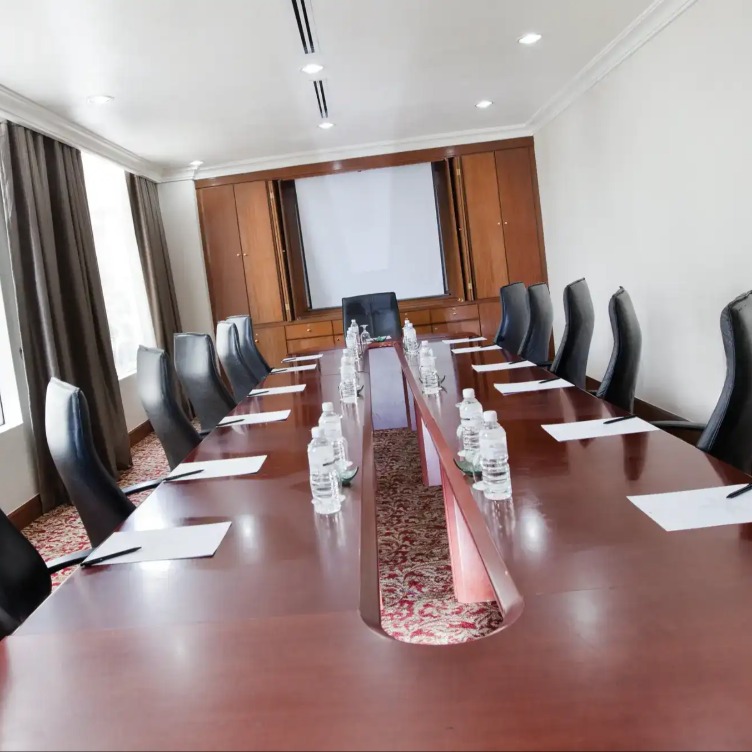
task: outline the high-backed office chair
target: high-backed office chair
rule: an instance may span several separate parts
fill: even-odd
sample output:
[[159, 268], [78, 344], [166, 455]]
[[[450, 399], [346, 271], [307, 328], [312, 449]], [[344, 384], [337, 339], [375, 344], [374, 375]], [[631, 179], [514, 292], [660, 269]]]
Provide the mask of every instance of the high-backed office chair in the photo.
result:
[[193, 407], [203, 429], [210, 430], [235, 407], [236, 403], [225, 386], [218, 371], [213, 343], [209, 335], [193, 333], [176, 333], [174, 337], [175, 367], [179, 379]]
[[137, 387], [140, 400], [155, 433], [159, 439], [164, 450], [171, 469], [174, 469], [201, 441], [201, 437], [183, 410], [177, 393], [174, 372], [165, 350], [140, 346], [137, 355]]
[[594, 326], [594, 313], [591, 296], [586, 282], [584, 278], [567, 285], [564, 290], [564, 308], [566, 320], [564, 333], [550, 370], [559, 377], [567, 380], [582, 389], [585, 388], [587, 364]]
[[632, 412], [637, 378], [639, 369], [642, 339], [640, 326], [630, 296], [621, 286], [609, 301], [609, 314], [614, 342], [610, 360], [596, 396], [622, 408], [627, 411]]
[[223, 369], [230, 382], [235, 400], [239, 401], [246, 397], [252, 389], [256, 387], [260, 380], [254, 374], [245, 361], [241, 353], [237, 328], [235, 322], [227, 321], [220, 321], [217, 325], [216, 343], [217, 353]]
[[722, 391], [717, 404], [706, 424], [680, 421], [658, 421], [654, 424], [662, 428], [701, 431], [696, 446], [709, 454], [730, 464], [747, 473], [752, 475], [752, 291], [748, 291], [730, 302], [722, 311], [720, 323], [726, 359], [726, 375]]
[[126, 497], [131, 494], [155, 488], [162, 479], [141, 483], [121, 490], [101, 461], [95, 448], [92, 436], [87, 402], [81, 390], [54, 377], [48, 385], [46, 396], [45, 421], [46, 438], [52, 459], [74, 506], [77, 510], [93, 546], [99, 545], [134, 511], [135, 505]]
[[271, 372], [271, 368], [256, 344], [254, 336], [252, 320], [249, 315], [234, 315], [225, 319], [235, 323], [238, 333], [241, 354], [247, 365], [255, 376], [259, 382]]
[[76, 552], [59, 558], [46, 563], [28, 539], [19, 531], [5, 514], [0, 510], [0, 639], [12, 633], [42, 602], [51, 592], [51, 575], [67, 567], [80, 563], [91, 553], [91, 549]]
[[544, 283], [539, 283], [530, 286], [527, 291], [530, 315], [530, 322], [519, 352], [520, 356], [538, 365], [546, 365], [550, 364], [549, 351], [553, 321], [553, 309], [548, 286]]
[[401, 323], [396, 294], [392, 292], [385, 292], [342, 298], [343, 328], [345, 332], [354, 318], [359, 326], [368, 324], [368, 332], [372, 337], [389, 336], [398, 340], [401, 336]]
[[530, 313], [528, 297], [524, 283], [520, 282], [515, 282], [500, 288], [500, 297], [502, 312], [502, 318], [495, 339], [495, 343], [504, 349], [518, 355], [530, 323]]

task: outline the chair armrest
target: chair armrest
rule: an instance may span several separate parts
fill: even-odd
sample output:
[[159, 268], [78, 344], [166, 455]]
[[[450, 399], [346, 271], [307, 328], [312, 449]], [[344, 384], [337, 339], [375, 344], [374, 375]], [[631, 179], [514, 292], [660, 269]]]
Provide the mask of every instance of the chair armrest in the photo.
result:
[[86, 549], [65, 555], [46, 562], [47, 569], [49, 574], [53, 574], [61, 570], [82, 563], [91, 553], [93, 549]]
[[706, 424], [702, 423], [695, 423], [686, 421], [674, 420], [669, 420], [665, 421], [651, 421], [651, 424], [662, 429], [674, 429], [687, 430], [702, 431], [706, 428]]
[[158, 479], [135, 484], [121, 489], [124, 494], [128, 496], [156, 488], [165, 480], [166, 476]]

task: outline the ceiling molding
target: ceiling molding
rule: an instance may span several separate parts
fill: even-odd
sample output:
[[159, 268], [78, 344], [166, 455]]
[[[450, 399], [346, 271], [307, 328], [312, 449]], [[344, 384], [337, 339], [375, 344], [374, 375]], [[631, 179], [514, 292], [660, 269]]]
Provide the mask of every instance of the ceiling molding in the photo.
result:
[[599, 53], [551, 99], [533, 115], [527, 124], [533, 134], [556, 117], [587, 91], [593, 87], [618, 66], [694, 4], [698, 0], [656, 0]]
[[162, 171], [159, 166], [145, 159], [32, 101], [7, 88], [0, 85], [0, 119], [6, 119], [37, 131], [77, 148], [85, 150], [106, 158], [133, 172], [158, 181], [162, 179]]
[[306, 151], [267, 157], [202, 166], [197, 172], [192, 168], [183, 168], [175, 170], [166, 169], [161, 176], [161, 182], [219, 177], [229, 175], [337, 160], [396, 153], [413, 150], [435, 148], [471, 143], [518, 138], [532, 135], [531, 131], [525, 124], [500, 127], [468, 130], [399, 140], [375, 142], [365, 144]]

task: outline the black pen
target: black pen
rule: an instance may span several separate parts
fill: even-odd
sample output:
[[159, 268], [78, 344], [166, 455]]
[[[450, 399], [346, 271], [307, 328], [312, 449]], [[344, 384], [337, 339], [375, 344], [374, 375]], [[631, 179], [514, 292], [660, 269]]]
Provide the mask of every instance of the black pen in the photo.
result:
[[142, 547], [136, 546], [131, 548], [108, 554], [84, 561], [81, 565], [83, 567], [87, 567], [107, 561], [121, 556], [139, 551]]
[[196, 475], [203, 472], [205, 468], [201, 468], [182, 473], [178, 475], [170, 476], [166, 477], [163, 482], [168, 482]]
[[545, 383], [557, 380], [561, 377], [555, 376], [553, 376], [540, 380], [539, 383]]
[[627, 420], [632, 419], [638, 417], [634, 415], [628, 415], [610, 419], [603, 422], [604, 425], [607, 425]]
[[727, 495], [727, 499], [735, 498], [751, 490], [752, 490], [752, 483], [750, 483], [745, 486]]
[[216, 428], [219, 428], [239, 423], [244, 421], [244, 417], [240, 417], [235, 419], [227, 421], [221, 422], [217, 424]]
[[268, 390], [264, 390], [253, 392], [249, 395], [249, 396], [253, 397], [262, 395], [267, 393], [271, 390], [266, 389]]

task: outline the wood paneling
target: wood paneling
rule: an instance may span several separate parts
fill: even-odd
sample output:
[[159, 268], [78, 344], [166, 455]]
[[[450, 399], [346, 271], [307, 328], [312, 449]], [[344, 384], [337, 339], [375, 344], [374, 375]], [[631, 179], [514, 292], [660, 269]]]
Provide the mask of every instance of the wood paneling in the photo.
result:
[[433, 309], [431, 311], [431, 322], [435, 323], [470, 320], [478, 318], [478, 306], [474, 304], [472, 305], [456, 306]]
[[287, 345], [285, 336], [284, 327], [280, 326], [275, 327], [257, 328], [254, 329], [254, 339], [260, 351], [271, 367], [278, 366], [283, 358], [288, 354]]
[[428, 324], [423, 325], [417, 325], [414, 327], [417, 335], [431, 334], [433, 331], [432, 325]]
[[197, 193], [205, 260], [213, 314], [215, 322], [232, 315], [250, 313], [249, 308], [238, 224], [234, 190], [233, 185], [226, 185], [201, 189]]
[[404, 311], [401, 315], [403, 327], [406, 319], [408, 319], [415, 325], [429, 324], [431, 321], [431, 314], [430, 309], [422, 309], [418, 310]]
[[501, 308], [500, 301], [497, 297], [496, 299], [483, 301], [478, 303], [480, 326], [480, 334], [490, 340], [494, 339], [498, 330], [501, 318]]
[[449, 163], [447, 159], [432, 163], [432, 169], [438, 221], [444, 266], [445, 282], [445, 289], [454, 299], [461, 302], [465, 300], [465, 287], [462, 266], [453, 192], [453, 182], [451, 176]]
[[499, 288], [508, 282], [507, 263], [498, 188], [495, 157], [493, 153], [487, 152], [463, 157], [461, 161], [467, 222], [468, 240], [472, 262], [474, 294], [475, 298], [491, 297], [498, 294]]
[[513, 282], [521, 281], [528, 285], [546, 280], [543, 269], [533, 182], [533, 166], [531, 162], [531, 149], [519, 148], [495, 152], [495, 159], [503, 229], [509, 280]]
[[341, 316], [332, 321], [332, 329], [334, 334], [344, 334], [343, 324]]
[[248, 297], [248, 303], [254, 324], [282, 321], [284, 317], [284, 308], [282, 292], [278, 269], [267, 184], [263, 182], [251, 182], [236, 185], [234, 189], [237, 212], [237, 219], [243, 256], [245, 278]]
[[432, 325], [432, 333], [470, 333], [474, 335], [479, 334], [479, 326], [477, 318], [469, 320], [437, 323]]
[[287, 341], [287, 349], [289, 353], [295, 353], [308, 350], [317, 349], [325, 349], [334, 347], [334, 339], [332, 335], [327, 336], [323, 336], [306, 338]]
[[332, 325], [331, 321], [321, 321], [317, 322], [302, 323], [285, 326], [286, 336], [288, 340], [328, 335], [332, 334]]

